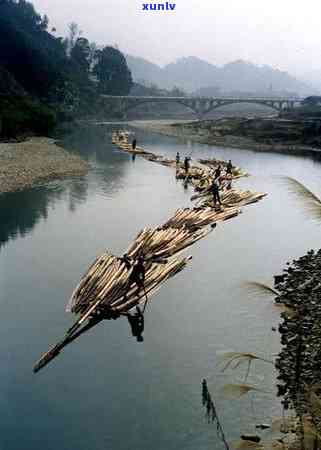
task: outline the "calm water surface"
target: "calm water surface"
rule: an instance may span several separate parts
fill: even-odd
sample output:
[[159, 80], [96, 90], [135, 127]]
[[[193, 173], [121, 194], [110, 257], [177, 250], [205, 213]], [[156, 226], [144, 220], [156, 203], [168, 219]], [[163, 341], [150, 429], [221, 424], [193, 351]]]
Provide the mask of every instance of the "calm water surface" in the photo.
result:
[[321, 163], [308, 158], [215, 148], [137, 131], [138, 142], [152, 152], [174, 156], [176, 152], [191, 153], [193, 158], [204, 156], [230, 158], [253, 175], [239, 182], [240, 186], [270, 193], [268, 198], [258, 204], [245, 208], [239, 217], [219, 226], [211, 235], [188, 250], [193, 256], [192, 264], [163, 287], [150, 304], [146, 314], [145, 341], [140, 345], [131, 337], [127, 322], [123, 320], [102, 323], [65, 350], [62, 355], [37, 375], [32, 374], [32, 365], [42, 352], [62, 337], [73, 318], [64, 311], [65, 304], [77, 282], [94, 258], [106, 249], [121, 255], [142, 226], [162, 224], [178, 207], [189, 206], [191, 191], [185, 191], [170, 169], [138, 158], [133, 162], [130, 156], [110, 145], [112, 125], [80, 130], [66, 139], [65, 146], [88, 160], [92, 168], [87, 176], [46, 184], [31, 190], [0, 197], [1, 212], [0, 241], [1, 325], [0, 329], [1, 393], [0, 450], [125, 450], [220, 449], [223, 445], [217, 440], [214, 427], [206, 423], [201, 405], [200, 381], [207, 378], [228, 439], [235, 440], [240, 433], [253, 432], [254, 423], [270, 421], [271, 416], [279, 414], [279, 406], [274, 394], [274, 372], [269, 365], [256, 364], [248, 381], [272, 393], [244, 397], [240, 400], [226, 400], [221, 393], [224, 383], [241, 381], [245, 370], [223, 373], [218, 363], [221, 351], [251, 351], [268, 357], [278, 352], [278, 336], [270, 328], [277, 325], [279, 311], [269, 299], [252, 298], [240, 285], [248, 279], [270, 282], [273, 275], [279, 273], [286, 261], [319, 245], [320, 227], [307, 218], [279, 177], [284, 174], [295, 177], [321, 195]]

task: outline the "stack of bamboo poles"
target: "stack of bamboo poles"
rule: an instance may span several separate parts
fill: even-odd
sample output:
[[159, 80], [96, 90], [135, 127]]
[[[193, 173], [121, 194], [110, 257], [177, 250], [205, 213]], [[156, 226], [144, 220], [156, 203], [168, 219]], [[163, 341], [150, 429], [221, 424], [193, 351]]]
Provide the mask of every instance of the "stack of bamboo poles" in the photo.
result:
[[207, 235], [211, 230], [201, 229], [193, 230], [186, 227], [165, 227], [151, 229], [145, 229], [141, 231], [125, 253], [134, 262], [139, 255], [144, 255], [145, 277], [144, 290], [140, 290], [136, 285], [129, 285], [131, 270], [128, 270], [123, 259], [106, 253], [97, 258], [75, 289], [67, 306], [67, 310], [81, 316], [67, 332], [65, 338], [43, 355], [33, 368], [36, 373], [60, 353], [64, 347], [73, 341], [79, 336], [98, 323], [92, 321], [93, 315], [102, 308], [110, 307], [113, 312], [120, 313], [126, 313], [136, 305], [145, 301], [157, 292], [161, 285], [183, 269], [191, 258], [189, 257], [179, 258], [175, 255]]
[[150, 161], [155, 162], [170, 167], [176, 168], [176, 160], [166, 158], [160, 155], [157, 155], [153, 153], [145, 151], [143, 148], [137, 146], [136, 149], [132, 149], [132, 147], [126, 139], [119, 140], [116, 134], [113, 134], [112, 143], [116, 144], [118, 148], [126, 152], [140, 156]]
[[[239, 207], [255, 203], [264, 198], [268, 194], [248, 191], [244, 191], [233, 189], [228, 190], [226, 189], [221, 192], [220, 197], [221, 202], [224, 208], [229, 210], [230, 208]], [[213, 196], [209, 189], [205, 190], [207, 191], [195, 195], [191, 197], [191, 200], [198, 200], [197, 204], [200, 208], [213, 207]]]
[[[227, 162], [223, 160], [219, 160], [214, 158], [210, 159], [199, 159], [198, 162], [208, 167], [213, 170], [214, 169], [220, 165], [225, 171], [227, 167]], [[240, 168], [236, 166], [232, 168], [232, 174], [234, 179], [246, 176], [248, 176], [249, 175]]]
[[[176, 178], [185, 180], [186, 183], [190, 183], [194, 186], [195, 190], [201, 191], [207, 189], [211, 184], [213, 180], [212, 172], [219, 164], [223, 170], [226, 170], [227, 162], [215, 159], [199, 159], [198, 161], [200, 165], [191, 165], [187, 174], [183, 163], [176, 164], [176, 160], [166, 158], [160, 155], [145, 151], [143, 148], [138, 147], [134, 150], [128, 142], [126, 133], [123, 135], [123, 139], [119, 140], [117, 135], [113, 134], [112, 142], [117, 145], [120, 149], [129, 153], [138, 155], [150, 161], [169, 167], [176, 168]], [[248, 175], [238, 167], [233, 167], [232, 172], [232, 178], [235, 179]]]
[[128, 143], [128, 136], [131, 133], [125, 130], [119, 130], [119, 131], [112, 133], [112, 142], [113, 144], [117, 144], [120, 142], [124, 143]]
[[67, 310], [76, 314], [88, 314], [88, 308], [91, 310], [89, 314], [98, 306], [110, 306], [113, 310], [124, 312], [129, 310], [138, 303], [145, 301], [146, 295], [150, 296], [158, 290], [161, 284], [184, 268], [189, 258], [169, 258], [161, 263], [145, 260], [145, 268], [146, 272], [144, 285], [145, 289], [141, 290], [135, 285], [129, 286], [128, 281], [132, 269], [127, 269], [125, 263], [119, 258], [106, 253], [98, 258], [90, 270], [82, 279], [74, 292], [67, 306]]
[[192, 165], [191, 166], [188, 171], [188, 173], [186, 173], [185, 169], [181, 163], [177, 168], [176, 171], [176, 178], [179, 179], [184, 179], [184, 180], [188, 177], [188, 181], [200, 180], [200, 179], [209, 177], [210, 174], [208, 170], [204, 170], [203, 168]]
[[[139, 255], [143, 255], [147, 272], [155, 269], [155, 264], [161, 265], [165, 271], [164, 262], [209, 234], [211, 230], [208, 225], [229, 219], [239, 214], [240, 210], [236, 206], [223, 211], [216, 211], [212, 208], [192, 208], [179, 209], [163, 226], [153, 229], [146, 228], [141, 231], [127, 250], [126, 255], [134, 261]], [[120, 306], [119, 302], [126, 292], [128, 279], [128, 271], [121, 258], [116, 258], [106, 253], [98, 258], [82, 279], [72, 295], [67, 310], [76, 313], [80, 313], [96, 299], [101, 299], [105, 305]], [[133, 295], [138, 294], [134, 290]]]
[[[73, 293], [66, 310], [75, 313], [82, 313], [89, 304], [93, 304], [97, 300], [101, 300], [102, 304], [118, 308], [128, 307], [131, 303], [122, 304], [122, 300], [128, 289], [128, 281], [129, 273], [123, 260], [115, 257], [106, 253], [99, 257], [90, 268]], [[185, 249], [200, 239], [206, 236], [211, 230], [200, 229], [193, 231], [185, 227], [177, 228], [167, 228], [145, 229], [140, 232], [127, 251], [126, 254], [133, 262], [139, 255], [143, 255], [146, 274], [145, 287], [148, 292], [150, 283], [154, 283], [155, 279], [155, 272], [161, 277], [167, 270], [167, 264], [171, 264], [171, 257]], [[126, 294], [127, 298], [135, 297], [138, 294], [136, 286]]]
[[235, 207], [227, 209], [223, 211], [217, 211], [210, 207], [205, 207], [203, 208], [186, 208], [178, 209], [173, 217], [168, 220], [164, 225], [164, 227], [178, 227], [176, 228], [184, 227], [193, 230], [207, 226], [220, 221], [225, 221], [231, 218], [237, 216], [241, 212], [239, 208]]
[[186, 257], [182, 258], [174, 257], [168, 259], [160, 264], [150, 261], [146, 263], [146, 272], [144, 286], [144, 290], [139, 290], [137, 286], [129, 286], [128, 282], [131, 271], [127, 269], [125, 264], [121, 259], [106, 253], [98, 258], [80, 282], [73, 294], [67, 307], [68, 310], [81, 315], [74, 324], [67, 332], [64, 338], [43, 355], [41, 357], [34, 366], [34, 372], [38, 372], [56, 357], [58, 356], [65, 347], [91, 328], [99, 323], [105, 317], [96, 317], [98, 312], [109, 306], [113, 312], [119, 314], [126, 313], [136, 305], [147, 301], [147, 299], [156, 293], [163, 283], [184, 269], [191, 257]]

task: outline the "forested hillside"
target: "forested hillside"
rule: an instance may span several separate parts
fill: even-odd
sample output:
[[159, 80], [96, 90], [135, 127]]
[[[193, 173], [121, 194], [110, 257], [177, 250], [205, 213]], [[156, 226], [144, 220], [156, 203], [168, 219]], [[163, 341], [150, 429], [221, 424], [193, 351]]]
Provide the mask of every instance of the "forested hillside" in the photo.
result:
[[55, 29], [50, 27], [48, 16], [39, 16], [31, 3], [25, 0], [0, 0], [0, 107], [1, 129], [0, 136], [9, 137], [28, 131], [40, 133], [48, 133], [59, 119], [64, 119], [94, 112], [95, 103], [100, 93], [127, 95], [132, 87], [131, 73], [127, 66], [126, 59], [119, 50], [109, 46], [98, 49], [96, 45], [83, 36], [76, 24], [71, 23], [67, 39], [55, 36]]

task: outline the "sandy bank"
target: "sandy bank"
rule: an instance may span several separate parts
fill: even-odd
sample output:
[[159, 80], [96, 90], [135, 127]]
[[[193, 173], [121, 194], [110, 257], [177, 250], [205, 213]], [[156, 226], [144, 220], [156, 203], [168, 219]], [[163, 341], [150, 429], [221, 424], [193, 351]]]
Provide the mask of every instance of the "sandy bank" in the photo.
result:
[[276, 143], [268, 144], [258, 143], [250, 138], [240, 136], [228, 135], [215, 137], [215, 136], [209, 134], [207, 131], [200, 128], [194, 129], [190, 126], [198, 121], [189, 121], [183, 120], [179, 121], [167, 120], [160, 120], [156, 121], [152, 120], [144, 120], [140, 121], [133, 121], [129, 124], [134, 127], [169, 136], [172, 136], [214, 146], [231, 148], [252, 150], [266, 152], [273, 152], [291, 154], [295, 155], [312, 154], [321, 156], [321, 151], [320, 149], [304, 145], [288, 145]]
[[83, 175], [87, 173], [89, 165], [78, 156], [70, 154], [56, 144], [52, 139], [46, 138], [33, 138], [26, 141], [18, 143], [0, 143], [0, 193], [10, 192], [29, 188], [40, 182], [48, 181], [54, 179], [77, 175]]

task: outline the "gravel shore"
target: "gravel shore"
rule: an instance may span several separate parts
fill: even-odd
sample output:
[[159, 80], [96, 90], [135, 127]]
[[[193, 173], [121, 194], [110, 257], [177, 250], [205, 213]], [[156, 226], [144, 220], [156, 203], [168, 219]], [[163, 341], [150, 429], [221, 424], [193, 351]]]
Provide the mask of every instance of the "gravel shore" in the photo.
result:
[[32, 138], [26, 141], [18, 143], [0, 143], [0, 193], [10, 192], [29, 188], [40, 182], [44, 182], [54, 179], [77, 175], [83, 175], [87, 173], [89, 167], [88, 163], [76, 155], [72, 155], [60, 147], [55, 144], [54, 140], [47, 138]]
[[222, 136], [213, 136], [205, 130], [198, 127], [194, 128], [193, 123], [197, 124], [197, 121], [177, 120], [176, 121], [170, 120], [139, 120], [135, 121], [131, 121], [130, 125], [134, 127], [169, 136], [172, 136], [205, 144], [213, 145], [219, 147], [224, 147], [240, 149], [248, 149], [257, 151], [282, 153], [298, 155], [311, 154], [309, 155], [321, 154], [321, 150], [320, 149], [304, 145], [289, 145], [274, 143], [276, 144], [267, 144], [255, 142], [253, 139], [241, 136], [228, 135]]

